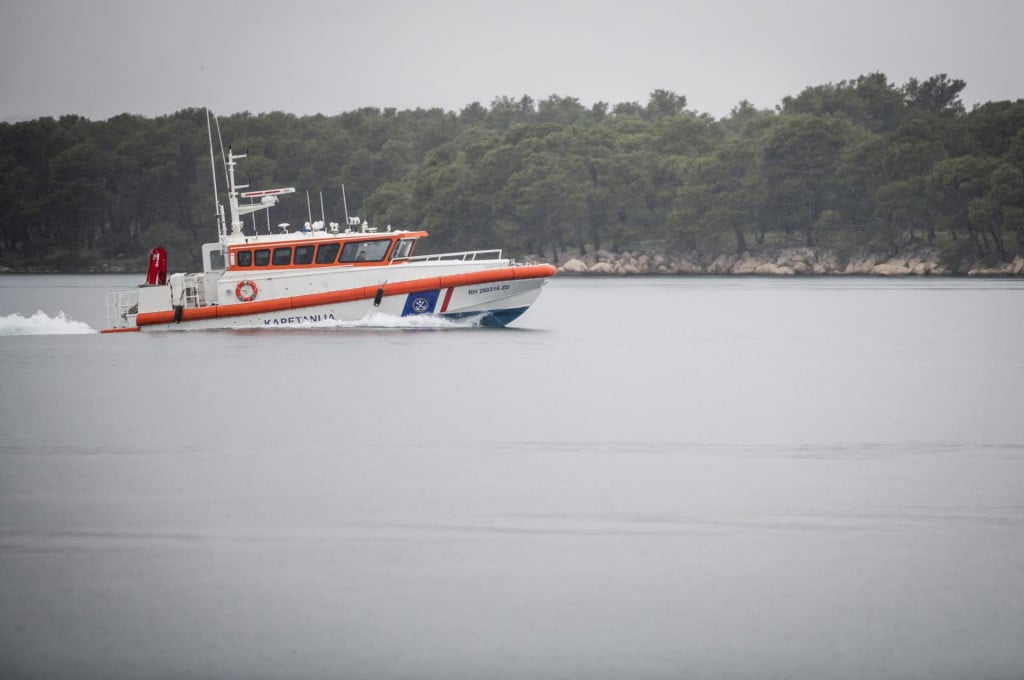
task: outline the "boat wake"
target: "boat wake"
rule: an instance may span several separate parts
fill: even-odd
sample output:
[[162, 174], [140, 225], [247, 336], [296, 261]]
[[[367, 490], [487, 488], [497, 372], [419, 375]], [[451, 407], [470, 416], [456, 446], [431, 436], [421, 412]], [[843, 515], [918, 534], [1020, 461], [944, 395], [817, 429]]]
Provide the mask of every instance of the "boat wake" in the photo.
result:
[[436, 329], [436, 330], [473, 328], [479, 326], [478, 319], [468, 319], [453, 320], [431, 315], [418, 315], [401, 317], [382, 313], [372, 313], [360, 319], [352, 321], [328, 320], [299, 325], [283, 326], [276, 328], [307, 329], [362, 329], [373, 330], [392, 329], [403, 330]]
[[85, 323], [69, 319], [62, 310], [52, 317], [42, 311], [38, 311], [29, 317], [13, 314], [5, 316], [0, 316], [0, 336], [25, 335], [50, 335], [89, 334], [97, 332]]

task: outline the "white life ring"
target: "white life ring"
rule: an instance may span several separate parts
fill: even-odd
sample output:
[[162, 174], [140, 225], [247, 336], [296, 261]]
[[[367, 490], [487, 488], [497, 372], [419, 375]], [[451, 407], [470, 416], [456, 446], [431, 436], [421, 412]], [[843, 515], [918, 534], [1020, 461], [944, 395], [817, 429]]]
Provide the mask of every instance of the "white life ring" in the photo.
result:
[[[236, 297], [242, 302], [249, 302], [256, 298], [258, 291], [256, 284], [250, 280], [243, 280], [238, 283], [235, 290]], [[245, 292], [247, 288], [249, 292]]]

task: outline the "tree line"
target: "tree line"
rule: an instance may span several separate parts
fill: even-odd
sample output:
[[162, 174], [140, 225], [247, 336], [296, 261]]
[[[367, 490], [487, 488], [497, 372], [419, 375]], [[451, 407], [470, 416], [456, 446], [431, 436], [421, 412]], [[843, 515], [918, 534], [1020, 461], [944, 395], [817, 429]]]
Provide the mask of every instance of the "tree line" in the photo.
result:
[[[743, 101], [721, 120], [687, 109], [686, 97], [667, 90], [654, 90], [647, 101], [584, 106], [574, 97], [497, 97], [488, 107], [475, 102], [458, 111], [363, 108], [329, 117], [239, 113], [218, 120], [223, 140], [250, 157], [239, 164], [239, 176], [254, 188], [297, 187], [269, 216], [258, 212], [245, 229], [265, 232], [280, 221], [298, 225], [312, 218], [343, 222], [346, 208], [376, 226], [428, 229], [432, 251], [501, 247], [513, 255], [542, 254], [552, 258], [565, 248], [618, 250], [645, 248], [710, 256], [798, 245], [823, 247], [843, 257], [865, 249], [896, 252], [925, 244], [935, 248], [955, 271], [962, 263], [1007, 261], [1024, 252], [1024, 100], [986, 103], [967, 112], [959, 98], [966, 84], [943, 74], [897, 86], [880, 73], [808, 88], [767, 111]], [[161, 244], [170, 252], [172, 268], [198, 267], [198, 243], [215, 240], [213, 187], [205, 110], [192, 108], [152, 119], [126, 114], [97, 122], [73, 115], [0, 125], [0, 265], [84, 271], [118, 260], [143, 263], [150, 247]], [[218, 161], [218, 189], [226, 186]]]

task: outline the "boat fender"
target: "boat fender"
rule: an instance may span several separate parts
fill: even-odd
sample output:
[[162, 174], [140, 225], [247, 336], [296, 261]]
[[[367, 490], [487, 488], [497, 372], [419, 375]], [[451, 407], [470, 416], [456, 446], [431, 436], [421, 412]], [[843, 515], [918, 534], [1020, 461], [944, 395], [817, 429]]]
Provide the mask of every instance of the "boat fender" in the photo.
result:
[[383, 296], [384, 290], [383, 292], [383, 287], [379, 287], [376, 291], [374, 298], [374, 307], [379, 307], [381, 303]]
[[242, 302], [249, 302], [256, 298], [258, 291], [256, 284], [250, 280], [243, 280], [238, 283], [235, 290], [236, 297]]
[[173, 306], [174, 314], [174, 323], [180, 323], [183, 314], [184, 306], [180, 305]]

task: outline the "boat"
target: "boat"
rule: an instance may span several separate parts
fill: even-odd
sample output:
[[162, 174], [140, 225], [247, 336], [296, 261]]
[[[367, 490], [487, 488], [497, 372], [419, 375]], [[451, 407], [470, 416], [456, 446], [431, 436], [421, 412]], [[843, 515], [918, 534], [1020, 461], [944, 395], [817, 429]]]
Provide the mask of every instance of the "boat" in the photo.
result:
[[[503, 257], [500, 249], [417, 255], [417, 245], [429, 233], [415, 229], [374, 228], [358, 217], [345, 214], [345, 223], [312, 221], [295, 230], [282, 223], [277, 233], [269, 233], [269, 211], [283, 196], [295, 193], [294, 187], [251, 191], [235, 181], [235, 165], [247, 155], [222, 151], [227, 187], [227, 216], [217, 190], [213, 140], [208, 117], [218, 241], [201, 245], [202, 272], [166, 274], [166, 256], [161, 247], [153, 248], [146, 282], [130, 290], [109, 293], [107, 299], [108, 332], [268, 328], [325, 325], [366, 320], [379, 313], [395, 317], [430, 316], [484, 327], [503, 327], [522, 315], [537, 299], [545, 282], [557, 271], [552, 265], [523, 263]], [[267, 233], [253, 233], [258, 212], [267, 211]], [[242, 223], [246, 215], [254, 215], [251, 224]]]

